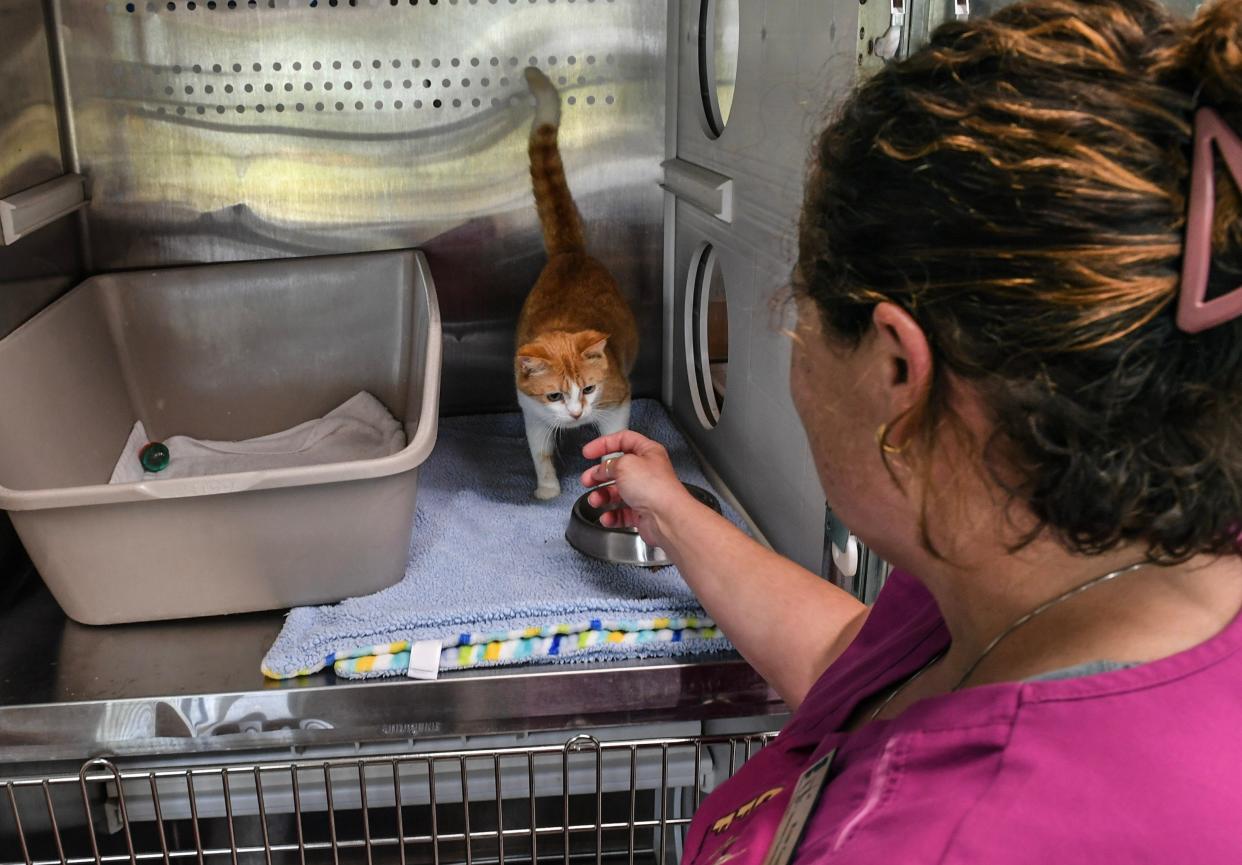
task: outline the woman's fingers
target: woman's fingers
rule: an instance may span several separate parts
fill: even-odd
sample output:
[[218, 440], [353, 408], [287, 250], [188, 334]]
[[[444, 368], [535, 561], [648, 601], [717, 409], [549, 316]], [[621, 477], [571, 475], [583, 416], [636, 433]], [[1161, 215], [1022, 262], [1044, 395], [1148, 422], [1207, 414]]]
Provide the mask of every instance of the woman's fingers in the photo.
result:
[[600, 521], [603, 526], [610, 528], [637, 527], [638, 523], [638, 515], [633, 509], [626, 507], [622, 507], [616, 510], [609, 511], [601, 515]]
[[601, 489], [597, 489], [591, 492], [588, 496], [588, 503], [593, 507], [601, 509], [608, 509], [613, 508], [621, 502], [620, 496], [615, 487], [608, 487]]

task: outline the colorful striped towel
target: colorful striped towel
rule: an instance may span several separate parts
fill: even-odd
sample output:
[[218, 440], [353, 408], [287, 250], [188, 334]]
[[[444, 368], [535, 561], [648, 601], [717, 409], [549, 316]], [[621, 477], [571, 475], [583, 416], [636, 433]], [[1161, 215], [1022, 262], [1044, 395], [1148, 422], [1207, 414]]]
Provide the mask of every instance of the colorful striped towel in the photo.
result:
[[[570, 660], [576, 654], [601, 647], [636, 647], [656, 643], [674, 644], [718, 640], [723, 636], [710, 619], [695, 617], [663, 617], [633, 622], [604, 623], [600, 621], [483, 635], [462, 634], [455, 640], [445, 640], [440, 655], [440, 670], [450, 670], [535, 662], [541, 660]], [[343, 678], [364, 678], [379, 673], [403, 674], [410, 664], [410, 644], [407, 640], [389, 644], [367, 647], [333, 659], [332, 667], [336, 675]]]

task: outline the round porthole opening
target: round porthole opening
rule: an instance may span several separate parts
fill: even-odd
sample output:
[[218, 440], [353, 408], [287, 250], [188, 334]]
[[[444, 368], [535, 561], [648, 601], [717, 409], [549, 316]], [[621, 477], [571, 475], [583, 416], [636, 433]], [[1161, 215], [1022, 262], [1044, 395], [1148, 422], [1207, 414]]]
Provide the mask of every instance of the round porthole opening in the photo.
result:
[[691, 264], [686, 292], [685, 329], [685, 342], [687, 354], [687, 371], [692, 399], [698, 419], [707, 428], [714, 428], [719, 422], [724, 403], [729, 355], [729, 328], [726, 290], [717, 255], [711, 244], [704, 244], [696, 254]]
[[740, 33], [740, 0], [700, 0], [698, 57], [700, 91], [703, 105], [704, 129], [712, 139], [722, 136], [731, 112], [737, 76]]

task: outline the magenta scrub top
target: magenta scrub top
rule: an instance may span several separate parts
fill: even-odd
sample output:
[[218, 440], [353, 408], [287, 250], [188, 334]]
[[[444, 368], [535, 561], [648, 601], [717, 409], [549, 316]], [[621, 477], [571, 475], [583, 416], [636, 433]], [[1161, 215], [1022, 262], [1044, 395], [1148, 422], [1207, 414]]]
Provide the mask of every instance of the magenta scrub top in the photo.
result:
[[852, 733], [837, 732], [858, 702], [912, 674], [948, 644], [948, 633], [930, 594], [910, 575], [894, 571], [855, 641], [818, 681], [779, 737], [704, 801], [690, 829], [683, 861], [692, 865], [761, 865], [800, 773], [834, 748], [832, 767], [792, 860], [799, 863], [982, 863], [986, 865], [1070, 865], [1242, 863], [1242, 615], [1213, 638], [1189, 650], [1152, 663], [1079, 678], [986, 685], [919, 701], [893, 720], [873, 722]]

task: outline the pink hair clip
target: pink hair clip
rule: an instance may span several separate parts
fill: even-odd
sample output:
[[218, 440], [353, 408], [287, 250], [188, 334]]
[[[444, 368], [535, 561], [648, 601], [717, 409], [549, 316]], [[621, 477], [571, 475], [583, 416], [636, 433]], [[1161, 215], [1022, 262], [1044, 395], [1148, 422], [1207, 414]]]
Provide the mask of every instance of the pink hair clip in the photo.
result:
[[1195, 333], [1212, 328], [1242, 315], [1242, 284], [1209, 302], [1206, 298], [1212, 258], [1211, 243], [1216, 201], [1215, 188], [1215, 155], [1213, 144], [1218, 148], [1235, 183], [1242, 189], [1242, 139], [1213, 109], [1204, 107], [1196, 113], [1191, 185], [1180, 295], [1176, 318], [1177, 327], [1188, 333]]

